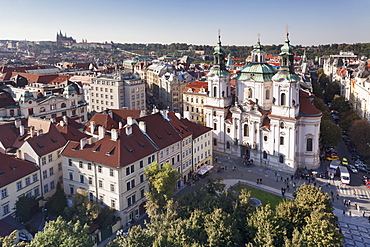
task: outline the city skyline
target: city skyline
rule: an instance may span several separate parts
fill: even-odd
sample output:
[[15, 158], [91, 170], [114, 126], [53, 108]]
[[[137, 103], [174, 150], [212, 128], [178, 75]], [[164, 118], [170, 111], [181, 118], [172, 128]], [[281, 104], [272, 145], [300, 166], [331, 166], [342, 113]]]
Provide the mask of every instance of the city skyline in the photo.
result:
[[224, 45], [254, 45], [260, 33], [261, 43], [267, 45], [274, 44], [278, 45], [283, 43], [285, 39], [285, 26], [289, 25], [290, 40], [293, 45], [301, 45], [305, 46], [336, 43], [365, 43], [370, 42], [370, 34], [364, 31], [369, 23], [366, 12], [370, 5], [370, 1], [364, 0], [347, 1], [341, 0], [318, 1], [318, 0], [293, 2], [286, 0], [277, 1], [267, 0], [262, 2], [237, 0], [231, 3], [218, 0], [212, 1], [208, 0], [202, 1], [174, 1], [164, 0], [152, 1], [146, 0], [140, 1], [112, 0], [105, 1], [103, 6], [98, 0], [89, 1], [85, 0], [76, 1], [66, 0], [62, 4], [44, 0], [29, 1], [25, 0], [6, 0], [2, 5], [4, 10], [14, 11], [4, 11], [0, 20], [7, 25], [2, 25], [1, 40], [28, 40], [32, 41], [47, 40], [55, 41], [56, 35], [60, 30], [80, 42], [84, 39], [90, 42], [143, 43], [183, 43], [201, 45], [215, 45], [217, 41], [217, 30], [221, 29], [221, 40]]

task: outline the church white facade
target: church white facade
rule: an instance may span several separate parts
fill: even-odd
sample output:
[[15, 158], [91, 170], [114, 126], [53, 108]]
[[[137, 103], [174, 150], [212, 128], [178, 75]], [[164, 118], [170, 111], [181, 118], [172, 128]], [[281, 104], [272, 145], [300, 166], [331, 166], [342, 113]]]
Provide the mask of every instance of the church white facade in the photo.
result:
[[254, 163], [264, 167], [293, 174], [298, 168], [314, 169], [320, 166], [319, 149], [320, 123], [322, 114], [311, 102], [312, 98], [311, 93], [300, 86], [301, 79], [294, 71], [293, 63], [294, 57], [293, 51], [287, 34], [285, 43], [281, 49], [279, 71], [265, 62], [265, 53], [259, 41], [254, 47], [252, 54], [252, 62], [244, 66], [236, 77], [235, 97], [231, 95], [230, 75], [225, 66], [225, 53], [221, 45], [220, 36], [218, 45], [214, 48], [214, 64], [207, 76], [209, 94], [205, 103], [206, 125], [213, 128], [213, 149], [217, 151], [233, 155], [250, 157]]

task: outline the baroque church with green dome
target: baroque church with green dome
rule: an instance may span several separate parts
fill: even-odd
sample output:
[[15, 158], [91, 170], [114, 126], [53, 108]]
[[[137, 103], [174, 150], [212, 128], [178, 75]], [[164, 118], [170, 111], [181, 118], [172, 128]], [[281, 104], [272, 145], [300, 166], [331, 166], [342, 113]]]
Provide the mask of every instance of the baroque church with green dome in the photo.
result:
[[[225, 52], [221, 44], [221, 40], [219, 35], [218, 45], [214, 49], [214, 64], [207, 76], [208, 88], [209, 93], [205, 104], [206, 126], [213, 128], [213, 147], [215, 151], [251, 158], [255, 164], [275, 170], [293, 174], [299, 168], [315, 169], [320, 166], [319, 151], [319, 145], [320, 123], [322, 114], [312, 103], [312, 96], [310, 91], [303, 87], [303, 81], [300, 76], [295, 73], [294, 66], [294, 52], [287, 33], [285, 43], [281, 48], [280, 59], [280, 69], [276, 68], [265, 61], [266, 54], [259, 40], [251, 52], [252, 62], [242, 67], [235, 77], [231, 78], [225, 64]], [[231, 79], [236, 79], [235, 95], [232, 95]]]

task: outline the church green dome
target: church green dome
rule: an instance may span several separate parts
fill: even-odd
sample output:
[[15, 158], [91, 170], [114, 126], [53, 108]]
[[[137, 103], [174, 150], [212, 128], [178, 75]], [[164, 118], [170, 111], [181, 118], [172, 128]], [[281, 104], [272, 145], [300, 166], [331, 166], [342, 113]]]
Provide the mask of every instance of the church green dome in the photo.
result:
[[290, 44], [290, 40], [289, 39], [288, 34], [287, 32], [286, 41], [285, 39], [285, 44], [281, 47], [281, 51], [280, 55], [294, 55], [293, 52], [293, 48]]
[[272, 77], [277, 71], [278, 70], [271, 65], [266, 63], [251, 63], [246, 65], [241, 69], [239, 74], [234, 78], [238, 80], [243, 80], [252, 79], [259, 82], [270, 81], [272, 80]]

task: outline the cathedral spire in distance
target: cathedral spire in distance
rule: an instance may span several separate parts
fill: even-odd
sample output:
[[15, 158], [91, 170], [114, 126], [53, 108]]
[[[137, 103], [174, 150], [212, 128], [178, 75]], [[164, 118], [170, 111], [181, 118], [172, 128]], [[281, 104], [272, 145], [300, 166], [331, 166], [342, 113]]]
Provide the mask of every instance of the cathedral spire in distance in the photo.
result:
[[212, 67], [212, 68], [209, 73], [211, 74], [224, 75], [229, 75], [229, 73], [226, 68], [225, 59], [226, 57], [225, 52], [222, 46], [221, 41], [221, 32], [222, 31], [218, 30], [218, 42], [217, 46], [215, 46], [213, 54], [214, 58], [214, 64]]

